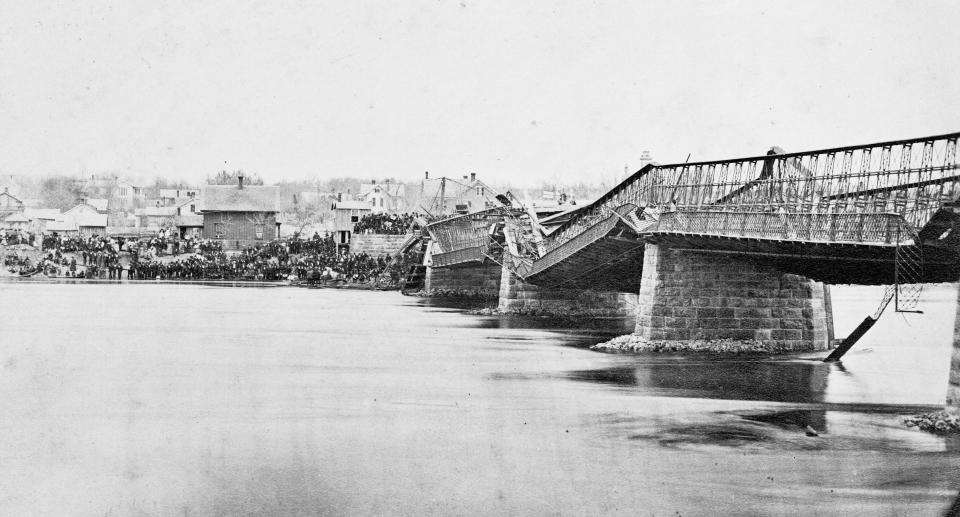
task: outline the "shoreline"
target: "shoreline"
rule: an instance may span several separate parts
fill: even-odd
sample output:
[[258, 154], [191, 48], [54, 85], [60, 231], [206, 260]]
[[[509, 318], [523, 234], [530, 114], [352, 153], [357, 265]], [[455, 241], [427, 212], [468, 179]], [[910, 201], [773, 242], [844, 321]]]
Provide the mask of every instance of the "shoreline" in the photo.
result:
[[391, 289], [379, 289], [374, 285], [366, 283], [358, 284], [339, 282], [335, 285], [309, 284], [301, 281], [281, 280], [272, 280], [220, 279], [173, 279], [169, 278], [157, 279], [130, 279], [92, 278], [57, 276], [50, 276], [39, 274], [28, 276], [24, 276], [14, 273], [0, 274], [0, 281], [8, 280], [27, 281], [38, 283], [58, 283], [123, 284], [188, 284], [211, 285], [250, 286], [277, 287], [294, 287], [312, 289], [385, 290], [386, 291]]

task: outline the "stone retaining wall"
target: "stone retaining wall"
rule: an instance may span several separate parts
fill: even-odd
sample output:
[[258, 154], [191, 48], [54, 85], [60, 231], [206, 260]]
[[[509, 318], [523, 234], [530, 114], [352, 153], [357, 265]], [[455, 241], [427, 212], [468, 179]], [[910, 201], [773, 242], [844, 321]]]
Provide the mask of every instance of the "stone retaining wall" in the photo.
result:
[[774, 269], [728, 256], [672, 250], [648, 243], [645, 250], [636, 333], [647, 339], [684, 341], [722, 339], [755, 340], [770, 344], [782, 351], [823, 350], [828, 347], [828, 327], [824, 299], [824, 285], [797, 275], [784, 274]]
[[409, 234], [371, 234], [355, 233], [351, 235], [350, 244], [350, 253], [357, 254], [364, 252], [371, 256], [377, 257], [384, 254], [391, 255], [399, 251], [404, 242], [408, 239]]

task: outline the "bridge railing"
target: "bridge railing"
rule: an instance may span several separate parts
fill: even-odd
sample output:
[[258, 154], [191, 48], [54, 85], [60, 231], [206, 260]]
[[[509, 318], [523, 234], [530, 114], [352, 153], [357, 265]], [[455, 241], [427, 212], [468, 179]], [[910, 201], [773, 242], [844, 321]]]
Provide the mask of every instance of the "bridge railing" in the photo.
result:
[[474, 248], [486, 244], [489, 240], [489, 227], [500, 218], [498, 209], [490, 209], [474, 213], [456, 216], [429, 224], [426, 229], [430, 236], [439, 246], [443, 252], [450, 252], [467, 248]]
[[484, 245], [459, 248], [448, 252], [438, 253], [431, 255], [431, 265], [434, 267], [450, 267], [462, 264], [483, 262], [488, 247], [485, 242]]
[[551, 246], [545, 254], [533, 263], [533, 266], [529, 274], [534, 274], [547, 269], [565, 260], [575, 253], [609, 234], [621, 219], [621, 216], [626, 217], [637, 209], [636, 205], [629, 204], [618, 208], [605, 218], [596, 217], [584, 220], [592, 221], [593, 225], [585, 229], [560, 245]]
[[703, 235], [723, 237], [813, 242], [894, 245], [912, 244], [915, 235], [906, 221], [899, 214], [811, 213], [745, 212], [713, 211], [676, 211], [662, 214], [654, 232], [660, 234], [678, 234]]
[[957, 160], [957, 143], [960, 132], [945, 135], [797, 153], [776, 154], [719, 161], [647, 166], [614, 188], [553, 234], [545, 245], [548, 250], [557, 248], [611, 213], [615, 208], [629, 203], [671, 211], [775, 212], [782, 211], [793, 214], [900, 214], [913, 228], [921, 228], [941, 205], [960, 196], [960, 164]]

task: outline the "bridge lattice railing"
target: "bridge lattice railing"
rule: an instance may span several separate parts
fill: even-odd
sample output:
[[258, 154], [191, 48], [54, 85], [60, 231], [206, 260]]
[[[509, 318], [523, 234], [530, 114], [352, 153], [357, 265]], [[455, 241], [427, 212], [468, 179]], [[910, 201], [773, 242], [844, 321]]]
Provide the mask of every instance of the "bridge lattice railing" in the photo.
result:
[[901, 244], [914, 242], [915, 234], [910, 231], [904, 218], [898, 214], [841, 213], [736, 212], [713, 210], [705, 210], [697, 212], [671, 212], [662, 215], [656, 227], [656, 232], [726, 237], [828, 243], [877, 244]]
[[957, 160], [957, 142], [960, 132], [939, 136], [797, 153], [775, 154], [754, 157], [706, 162], [647, 166], [614, 188], [553, 234], [545, 246], [547, 251], [556, 248], [606, 217], [617, 207], [630, 203], [667, 212], [721, 212], [813, 214], [897, 214], [915, 228], [921, 228], [944, 203], [956, 200], [960, 192], [960, 165]]
[[491, 231], [493, 226], [503, 222], [505, 218], [518, 218], [518, 210], [502, 207], [497, 207], [477, 212], [456, 216], [437, 221], [427, 225], [426, 230], [437, 247], [434, 251], [432, 263], [436, 266], [448, 266], [471, 262], [483, 261], [491, 252], [491, 246], [496, 233]]

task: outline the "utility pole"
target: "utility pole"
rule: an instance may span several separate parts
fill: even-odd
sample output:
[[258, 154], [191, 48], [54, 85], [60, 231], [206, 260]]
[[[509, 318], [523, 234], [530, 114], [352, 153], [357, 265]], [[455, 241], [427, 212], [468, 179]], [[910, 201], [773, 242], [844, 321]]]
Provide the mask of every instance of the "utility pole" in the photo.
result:
[[446, 176], [442, 177], [441, 176], [440, 197], [440, 213], [442, 217], [445, 213], [445, 190]]

